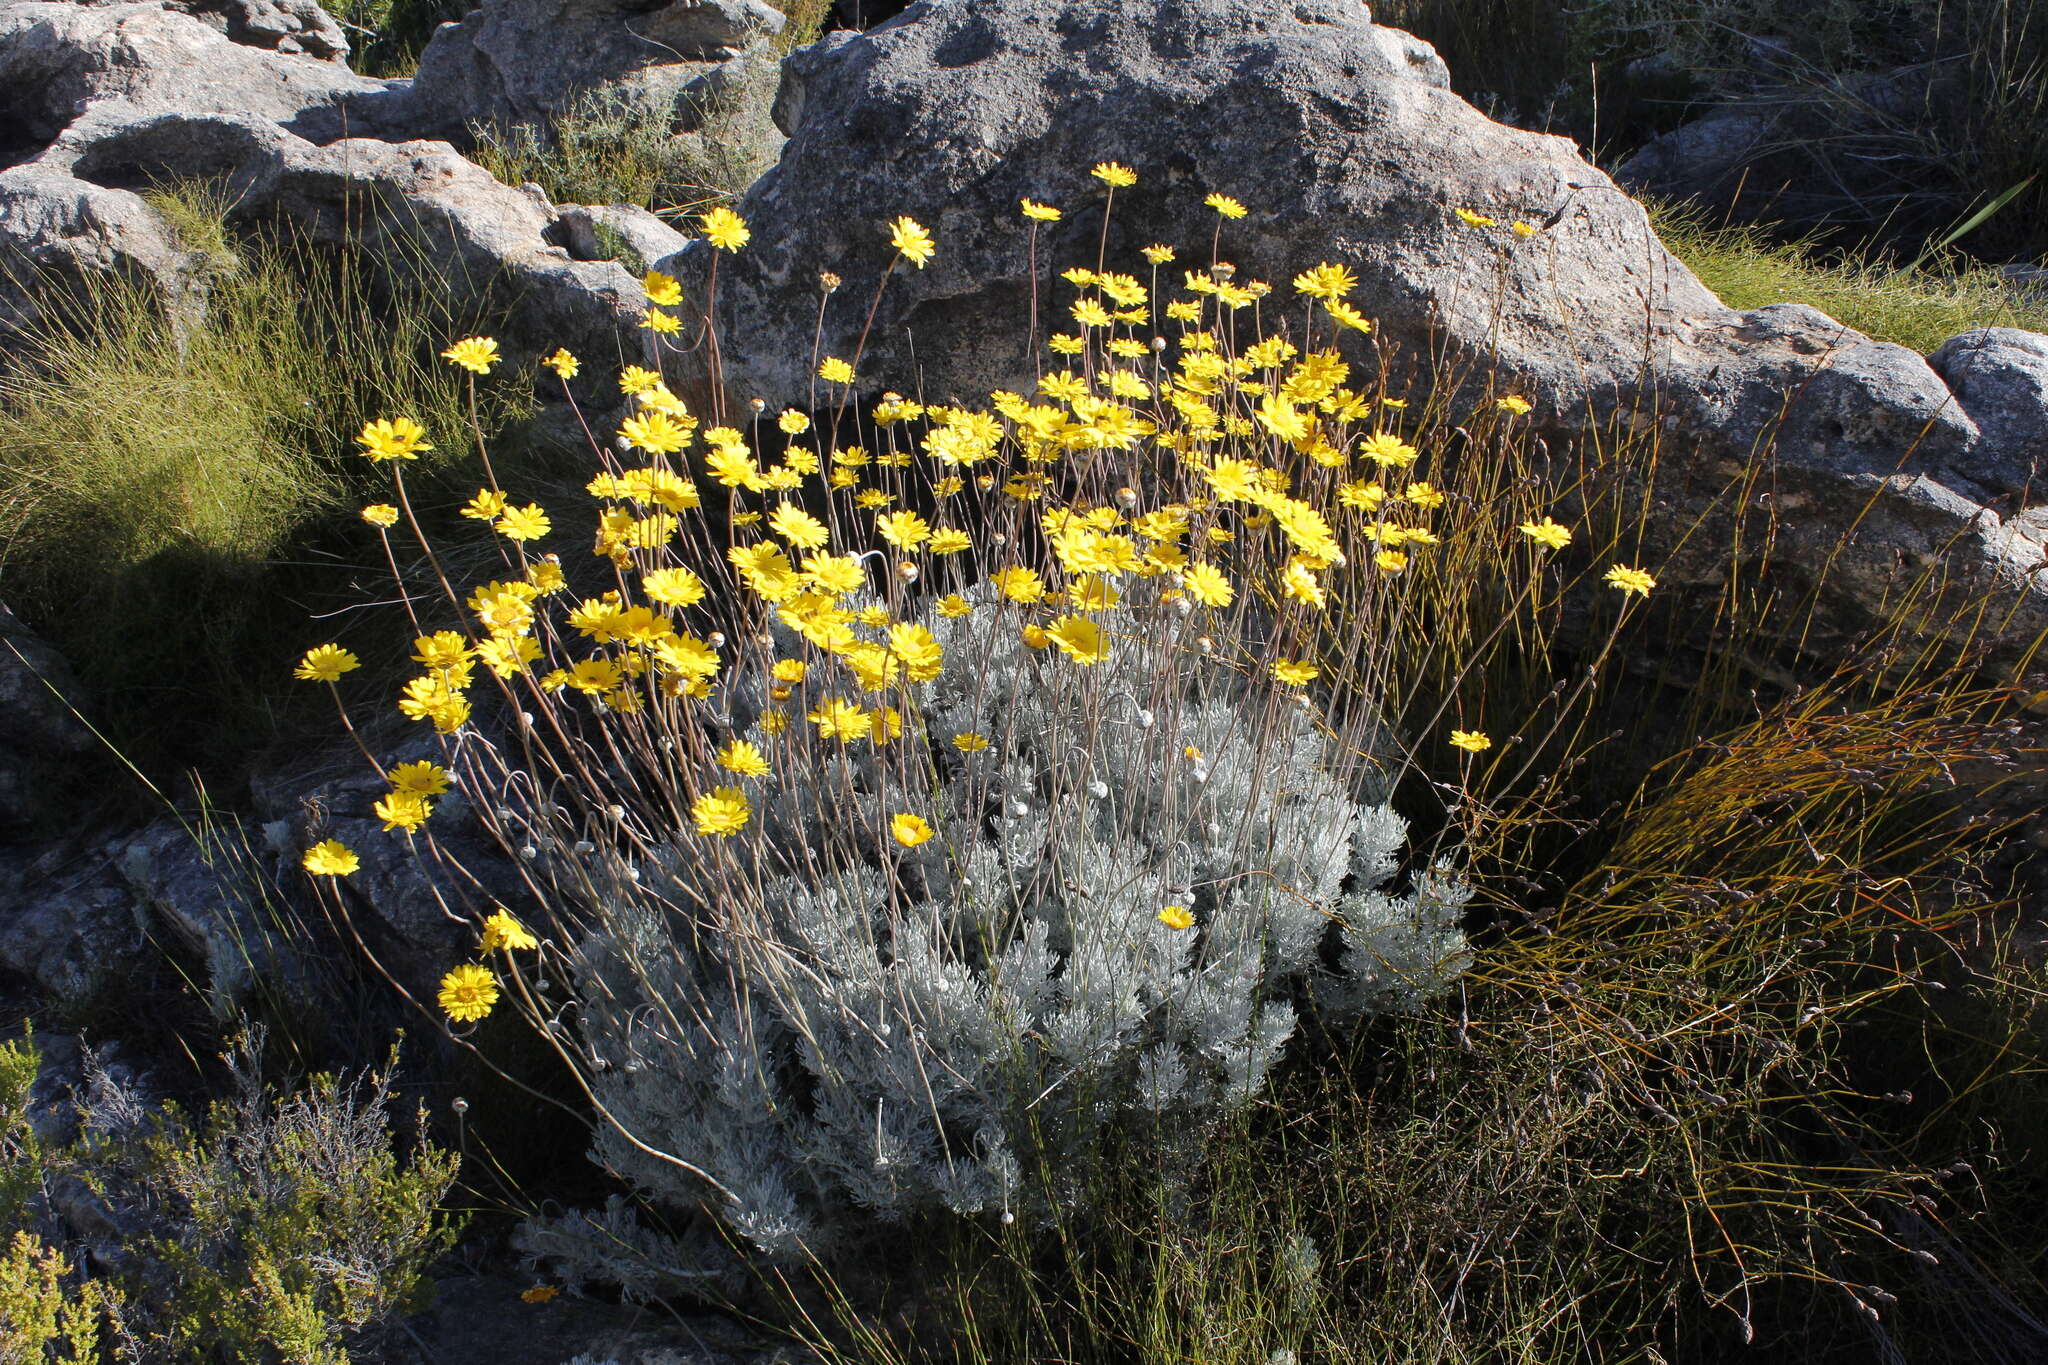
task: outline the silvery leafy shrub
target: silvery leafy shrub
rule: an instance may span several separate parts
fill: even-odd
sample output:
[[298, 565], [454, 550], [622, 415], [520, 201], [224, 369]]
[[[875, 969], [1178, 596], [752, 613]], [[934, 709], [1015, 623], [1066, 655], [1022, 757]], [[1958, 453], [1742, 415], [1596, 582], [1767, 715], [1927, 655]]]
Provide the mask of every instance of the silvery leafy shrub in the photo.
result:
[[[772, 1260], [825, 1252], [854, 1229], [938, 1210], [1008, 1218], [1078, 1198], [1112, 1129], [1161, 1147], [1167, 1169], [1189, 1162], [1222, 1117], [1254, 1096], [1283, 1050], [1306, 1000], [1336, 1022], [1409, 1005], [1445, 987], [1467, 960], [1457, 918], [1467, 893], [1445, 867], [1428, 867], [1397, 888], [1407, 828], [1387, 803], [1386, 738], [1373, 728], [1332, 735], [1299, 692], [1275, 686], [1257, 666], [1225, 667], [1165, 605], [1127, 601], [1107, 659], [1090, 667], [1021, 641], [1018, 613], [984, 585], [966, 617], [927, 619], [948, 660], [890, 744], [821, 742], [799, 727], [778, 737], [762, 730], [763, 696], [733, 702], [732, 731], [765, 747], [799, 741], [815, 757], [755, 793], [756, 826], [743, 838], [635, 839], [582, 869], [585, 927], [573, 945], [573, 1044], [604, 1115], [596, 1156], [659, 1204], [708, 1210]], [[887, 835], [894, 812], [923, 814], [937, 837], [905, 848]], [[1193, 927], [1177, 930], [1160, 917], [1169, 905], [1192, 912]], [[984, 735], [988, 748], [962, 753], [953, 735]]]

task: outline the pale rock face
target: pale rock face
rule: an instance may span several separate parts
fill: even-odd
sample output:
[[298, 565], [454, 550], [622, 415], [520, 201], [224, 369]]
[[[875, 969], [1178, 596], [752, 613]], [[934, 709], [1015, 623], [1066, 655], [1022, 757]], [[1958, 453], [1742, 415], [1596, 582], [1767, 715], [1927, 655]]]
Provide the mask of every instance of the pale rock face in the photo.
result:
[[[1728, 485], [1713, 470], [1774, 447], [1779, 481], [1807, 492], [1817, 510], [1766, 547], [1781, 563], [1826, 553], [1855, 523], [1859, 533], [1833, 563], [1844, 637], [1933, 552], [1945, 556], [1956, 593], [1988, 590], [2012, 600], [2006, 663], [2048, 622], [2048, 599], [1977, 538], [2023, 501], [2010, 461], [1989, 455], [1972, 407], [1918, 354], [1859, 335], [1812, 309], [1788, 304], [1743, 314], [1726, 307], [1659, 243], [1642, 208], [1563, 139], [1496, 125], [1451, 92], [1428, 45], [1373, 24], [1366, 6], [1349, 0], [924, 0], [867, 33], [834, 33], [788, 59], [775, 114], [790, 139], [780, 162], [738, 206], [755, 230], [750, 248], [719, 266], [722, 379], [731, 395], [777, 407], [806, 401], [819, 269], [845, 277], [825, 307], [822, 353], [850, 355], [889, 255], [887, 221], [905, 213], [935, 232], [939, 253], [924, 270], [898, 268], [883, 292], [859, 370], [870, 392], [915, 386], [930, 400], [982, 401], [992, 388], [1029, 388], [1023, 196], [1062, 206], [1068, 218], [1040, 233], [1040, 264], [1093, 263], [1102, 192], [1087, 170], [1105, 159], [1136, 168], [1140, 183], [1117, 193], [1109, 258], [1137, 270], [1139, 246], [1160, 240], [1204, 260], [1214, 220], [1200, 201], [1211, 190], [1240, 198], [1252, 213], [1223, 227], [1224, 254], [1245, 278], [1285, 283], [1319, 260], [1348, 264], [1361, 280], [1351, 301], [1376, 322], [1375, 342], [1348, 342], [1354, 361], [1385, 343], [1397, 358], [1396, 382], [1420, 378], [1414, 357], [1440, 355], [1475, 396], [1487, 376], [1535, 401], [1547, 437], [1569, 440], [1593, 427], [1667, 433], [1680, 465], [1648, 534], [1676, 538]], [[661, 266], [701, 292], [709, 251], [695, 244]], [[1453, 213], [1463, 206], [1498, 221], [1475, 230]], [[1040, 308], [1059, 308], [1066, 296], [1041, 282]], [[1507, 230], [1518, 219], [1538, 229], [1525, 239]]]

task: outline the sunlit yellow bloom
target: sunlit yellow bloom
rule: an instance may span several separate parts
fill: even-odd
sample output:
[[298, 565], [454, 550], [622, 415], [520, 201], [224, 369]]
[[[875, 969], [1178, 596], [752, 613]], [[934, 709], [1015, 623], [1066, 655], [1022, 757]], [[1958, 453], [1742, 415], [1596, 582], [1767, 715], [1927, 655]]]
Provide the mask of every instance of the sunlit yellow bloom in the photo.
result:
[[1552, 550], [1562, 549], [1571, 542], [1572, 536], [1570, 529], [1547, 516], [1539, 522], [1523, 523], [1518, 528], [1521, 533], [1541, 545]]
[[507, 911], [499, 909], [487, 917], [479, 938], [478, 952], [486, 954], [496, 951], [533, 950], [539, 948], [539, 940], [518, 920]]
[[845, 360], [837, 357], [827, 357], [821, 362], [818, 373], [820, 377], [831, 383], [850, 384], [855, 380], [856, 374], [853, 366]]
[[1247, 211], [1244, 205], [1234, 198], [1218, 193], [1212, 193], [1205, 197], [1204, 204], [1226, 219], [1240, 219], [1246, 215]]
[[829, 539], [829, 532], [824, 523], [793, 502], [784, 502], [777, 507], [768, 520], [769, 529], [789, 544], [801, 549], [818, 549], [823, 547]]
[[336, 644], [324, 644], [308, 651], [294, 670], [294, 678], [307, 681], [334, 682], [343, 674], [360, 666], [360, 660], [349, 651]]
[[1022, 212], [1025, 217], [1034, 221], [1047, 222], [1058, 222], [1062, 215], [1058, 208], [1026, 198], [1021, 200]]
[[361, 509], [360, 515], [363, 521], [383, 529], [388, 529], [395, 524], [400, 515], [396, 506], [385, 504], [372, 504]]
[[1115, 162], [1106, 162], [1095, 165], [1090, 174], [1112, 188], [1129, 187], [1137, 184], [1137, 175], [1132, 169]]
[[649, 330], [666, 335], [673, 335], [681, 331], [682, 325], [681, 320], [674, 315], [658, 308], [649, 308], [643, 316], [640, 325]]
[[927, 547], [933, 555], [948, 555], [962, 552], [972, 547], [972, 540], [967, 532], [958, 528], [940, 527], [933, 532]]
[[1476, 227], [1484, 227], [1493, 225], [1497, 221], [1492, 218], [1483, 216], [1462, 207], [1457, 207], [1454, 212], [1460, 219], [1469, 226]]
[[328, 839], [315, 844], [307, 849], [302, 859], [302, 867], [313, 876], [349, 876], [360, 869], [360, 857], [338, 840]]
[[442, 979], [437, 999], [440, 1007], [449, 1018], [460, 1023], [474, 1022], [488, 1016], [500, 996], [498, 984], [489, 969], [476, 964], [462, 964], [449, 971]]
[[499, 358], [497, 343], [491, 338], [471, 337], [458, 341], [440, 353], [443, 358], [458, 366], [480, 375], [488, 374], [491, 367]]
[[671, 307], [681, 304], [683, 295], [679, 281], [673, 277], [658, 271], [650, 270], [642, 278], [641, 283], [645, 294], [650, 303], [664, 307]]
[[413, 792], [393, 791], [378, 800], [373, 807], [373, 814], [383, 822], [383, 828], [387, 831], [402, 829], [410, 832], [423, 824], [431, 814], [431, 804], [422, 796]]
[[750, 240], [751, 232], [744, 220], [729, 208], [721, 206], [699, 216], [700, 228], [705, 238], [717, 249], [735, 253]]
[[446, 769], [427, 759], [395, 765], [388, 774], [394, 790], [424, 796], [441, 795], [450, 789], [451, 777]]
[[1175, 904], [1165, 906], [1158, 912], [1157, 919], [1168, 928], [1175, 931], [1182, 931], [1194, 926], [1194, 916], [1185, 906]]
[[546, 536], [551, 529], [551, 522], [544, 510], [537, 504], [529, 504], [522, 508], [508, 509], [495, 523], [496, 529], [508, 538], [521, 541], [531, 541]]
[[424, 440], [425, 430], [410, 418], [398, 417], [367, 422], [356, 440], [370, 460], [380, 462], [401, 459], [417, 459], [419, 453], [434, 448]]
[[831, 698], [822, 702], [809, 713], [807, 718], [818, 727], [820, 738], [845, 742], [871, 733], [871, 717], [865, 709], [854, 703], [838, 698]]
[[558, 347], [556, 351], [543, 359], [540, 364], [552, 370], [563, 380], [573, 379], [579, 371], [580, 363], [578, 358], [564, 348]]
[[1290, 559], [1282, 574], [1281, 586], [1287, 596], [1312, 608], [1321, 609], [1326, 603], [1325, 590], [1308, 564], [1297, 556]]
[[1461, 750], [1474, 753], [1482, 752], [1490, 748], [1492, 744], [1490, 737], [1482, 731], [1472, 731], [1452, 729], [1449, 742], [1454, 747]]
[[1516, 236], [1526, 238], [1534, 235], [1539, 230], [1533, 225], [1521, 220], [1517, 220], [1511, 226], [1511, 230]]
[[1331, 300], [1341, 300], [1356, 287], [1356, 278], [1346, 266], [1322, 262], [1310, 270], [1297, 274], [1292, 283], [1297, 292], [1313, 297]]
[[1234, 588], [1226, 576], [1212, 564], [1198, 563], [1188, 567], [1182, 573], [1182, 587], [1189, 597], [1204, 606], [1219, 608], [1228, 606], [1234, 598]]
[[757, 746], [747, 741], [734, 739], [721, 749], [716, 758], [718, 764], [742, 776], [753, 777], [765, 776], [770, 772], [770, 766], [765, 756]]
[[919, 816], [909, 813], [897, 813], [891, 819], [891, 834], [896, 842], [905, 847], [916, 847], [933, 838], [933, 830], [930, 824]]
[[638, 366], [628, 365], [620, 372], [618, 381], [621, 391], [629, 396], [643, 394], [658, 387], [663, 383], [661, 377], [657, 372]]
[[1368, 334], [1372, 329], [1372, 323], [1365, 315], [1343, 300], [1332, 299], [1324, 301], [1323, 307], [1326, 313], [1341, 325], [1349, 329]]
[[698, 835], [724, 837], [734, 835], [745, 827], [751, 814], [751, 807], [744, 793], [738, 787], [718, 787], [693, 801], [692, 812]]
[[1106, 657], [1107, 649], [1100, 626], [1084, 617], [1069, 615], [1058, 619], [1045, 629], [1046, 637], [1071, 659], [1084, 666], [1091, 666]]
[[1657, 580], [1649, 573], [1639, 568], [1617, 564], [1611, 567], [1605, 576], [1604, 581], [1626, 594], [1646, 596], [1655, 588]]
[[480, 642], [475, 651], [477, 657], [498, 677], [509, 678], [523, 673], [529, 665], [541, 656], [541, 646], [532, 637], [523, 635], [492, 637]]
[[1402, 495], [1411, 505], [1424, 510], [1431, 510], [1441, 506], [1445, 500], [1445, 495], [1427, 482], [1419, 481], [1408, 484]]
[[1051, 639], [1046, 630], [1034, 624], [1025, 626], [1020, 633], [1020, 638], [1026, 646], [1036, 650], [1042, 650], [1051, 646]]
[[1361, 444], [1359, 453], [1376, 464], [1399, 468], [1412, 464], [1417, 456], [1416, 448], [1403, 441], [1393, 433], [1379, 432], [1369, 437]]
[[1282, 684], [1290, 686], [1304, 686], [1319, 676], [1320, 668], [1312, 662], [1283, 659], [1275, 659], [1270, 666], [1272, 674]]
[[1513, 415], [1522, 415], [1528, 413], [1532, 406], [1528, 401], [1518, 396], [1509, 395], [1496, 400], [1496, 407]]
[[627, 417], [620, 426], [620, 434], [631, 446], [654, 453], [672, 453], [682, 450], [690, 443], [693, 433], [690, 425], [680, 424], [664, 411], [654, 410]]
[[915, 266], [921, 269], [935, 253], [935, 243], [929, 232], [909, 217], [899, 217], [891, 224], [891, 245]]
[[650, 600], [665, 606], [680, 608], [692, 606], [704, 598], [706, 589], [702, 579], [691, 570], [679, 566], [649, 572], [641, 578], [641, 589]]
[[876, 520], [876, 529], [885, 541], [899, 549], [914, 549], [930, 536], [930, 527], [923, 517], [912, 511], [905, 510], [879, 516]]
[[983, 735], [974, 731], [964, 731], [953, 736], [952, 745], [961, 753], [972, 753], [987, 749], [990, 741]]
[[1398, 574], [1408, 567], [1408, 556], [1401, 551], [1389, 548], [1379, 551], [1374, 558], [1375, 564], [1382, 570], [1390, 574]]
[[936, 604], [939, 613], [942, 617], [957, 618], [971, 613], [972, 605], [965, 597], [958, 594], [949, 594], [940, 598]]

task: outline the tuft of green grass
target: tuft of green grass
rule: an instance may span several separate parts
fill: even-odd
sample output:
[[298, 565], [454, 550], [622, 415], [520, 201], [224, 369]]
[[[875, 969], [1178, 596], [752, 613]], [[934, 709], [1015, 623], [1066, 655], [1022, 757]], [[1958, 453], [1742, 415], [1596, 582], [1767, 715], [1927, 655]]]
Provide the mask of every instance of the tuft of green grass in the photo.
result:
[[1711, 226], [1697, 213], [1666, 205], [1651, 205], [1653, 221], [1666, 246], [1731, 307], [1744, 310], [1788, 301], [1808, 304], [1866, 335], [1928, 353], [1956, 334], [1974, 327], [2001, 326], [2048, 332], [2048, 304], [2019, 292], [1995, 270], [1952, 256], [1926, 270], [1897, 270], [1857, 255], [1824, 256], [1812, 240], [1776, 241], [1766, 229], [1753, 226]]
[[[436, 431], [459, 432], [471, 422], [466, 385], [436, 354], [458, 330], [446, 302], [401, 284], [380, 300], [358, 264], [287, 240], [231, 245], [218, 196], [191, 186], [166, 188], [150, 198], [184, 239], [202, 244], [213, 259], [203, 309], [172, 319], [143, 285], [102, 278], [74, 302], [52, 281], [48, 320], [17, 344], [12, 370], [0, 381], [0, 592], [75, 665], [115, 744], [146, 769], [213, 763], [270, 738], [276, 721], [267, 687], [248, 673], [267, 641], [304, 632], [305, 597], [338, 571], [322, 561], [321, 539], [348, 538], [355, 510], [375, 488], [348, 436], [370, 418], [405, 410]], [[508, 424], [522, 404], [505, 389], [486, 390], [481, 417], [492, 430]], [[450, 439], [438, 458], [462, 459], [463, 443]]]

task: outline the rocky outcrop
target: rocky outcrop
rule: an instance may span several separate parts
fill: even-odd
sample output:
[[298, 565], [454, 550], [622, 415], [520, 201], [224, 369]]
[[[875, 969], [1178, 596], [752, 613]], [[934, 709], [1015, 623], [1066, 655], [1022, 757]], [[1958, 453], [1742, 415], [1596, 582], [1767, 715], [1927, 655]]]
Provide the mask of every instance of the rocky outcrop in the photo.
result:
[[[1727, 491], [1718, 467], [1772, 449], [1781, 486], [1802, 488], [1814, 511], [1771, 551], [1782, 559], [1833, 554], [1846, 620], [1939, 558], [1955, 592], [1995, 592], [2011, 602], [2009, 662], [2048, 620], [2048, 602], [1997, 548], [2024, 491], [1985, 443], [1970, 410], [1920, 355], [1861, 336], [1808, 307], [1730, 310], [1662, 247], [1641, 207], [1562, 139], [1494, 124], [1451, 92], [1432, 49], [1373, 22], [1358, 0], [1087, 0], [923, 1], [865, 34], [837, 33], [789, 58], [776, 114], [789, 139], [781, 161], [738, 206], [755, 232], [749, 249], [719, 262], [722, 381], [733, 398], [800, 407], [809, 401], [819, 269], [845, 277], [824, 305], [821, 351], [849, 356], [865, 332], [867, 391], [895, 386], [937, 402], [1030, 387], [1036, 369], [1023, 326], [1031, 296], [1018, 200], [1030, 196], [1068, 211], [1040, 240], [1040, 263], [1094, 262], [1103, 197], [1088, 168], [1109, 159], [1138, 169], [1139, 183], [1118, 193], [1107, 240], [1110, 260], [1142, 273], [1138, 248], [1162, 240], [1203, 261], [1217, 221], [1201, 204], [1211, 190], [1242, 199], [1250, 215], [1221, 225], [1221, 249], [1243, 278], [1284, 283], [1320, 260], [1357, 272], [1353, 303], [1376, 321], [1378, 353], [1355, 341], [1355, 359], [1391, 359], [1398, 383], [1458, 382], [1469, 401], [1499, 387], [1527, 396], [1558, 439], [1599, 428], [1662, 432], [1690, 457], [1700, 499]], [[934, 230], [940, 249], [927, 269], [896, 267], [870, 327], [866, 313], [892, 257], [886, 223], [903, 213]], [[699, 297], [709, 277], [710, 249], [697, 243], [662, 265]], [[1674, 528], [1696, 521], [1704, 504], [1669, 508]], [[1061, 284], [1040, 281], [1040, 308], [1059, 306]]]
[[756, 41], [782, 30], [783, 14], [763, 0], [492, 0], [459, 22], [439, 29], [424, 52], [413, 86], [417, 127], [457, 139], [471, 121], [502, 125], [542, 122], [582, 96], [603, 95], [670, 119], [674, 133], [694, 132], [705, 109], [732, 79], [729, 68]]

